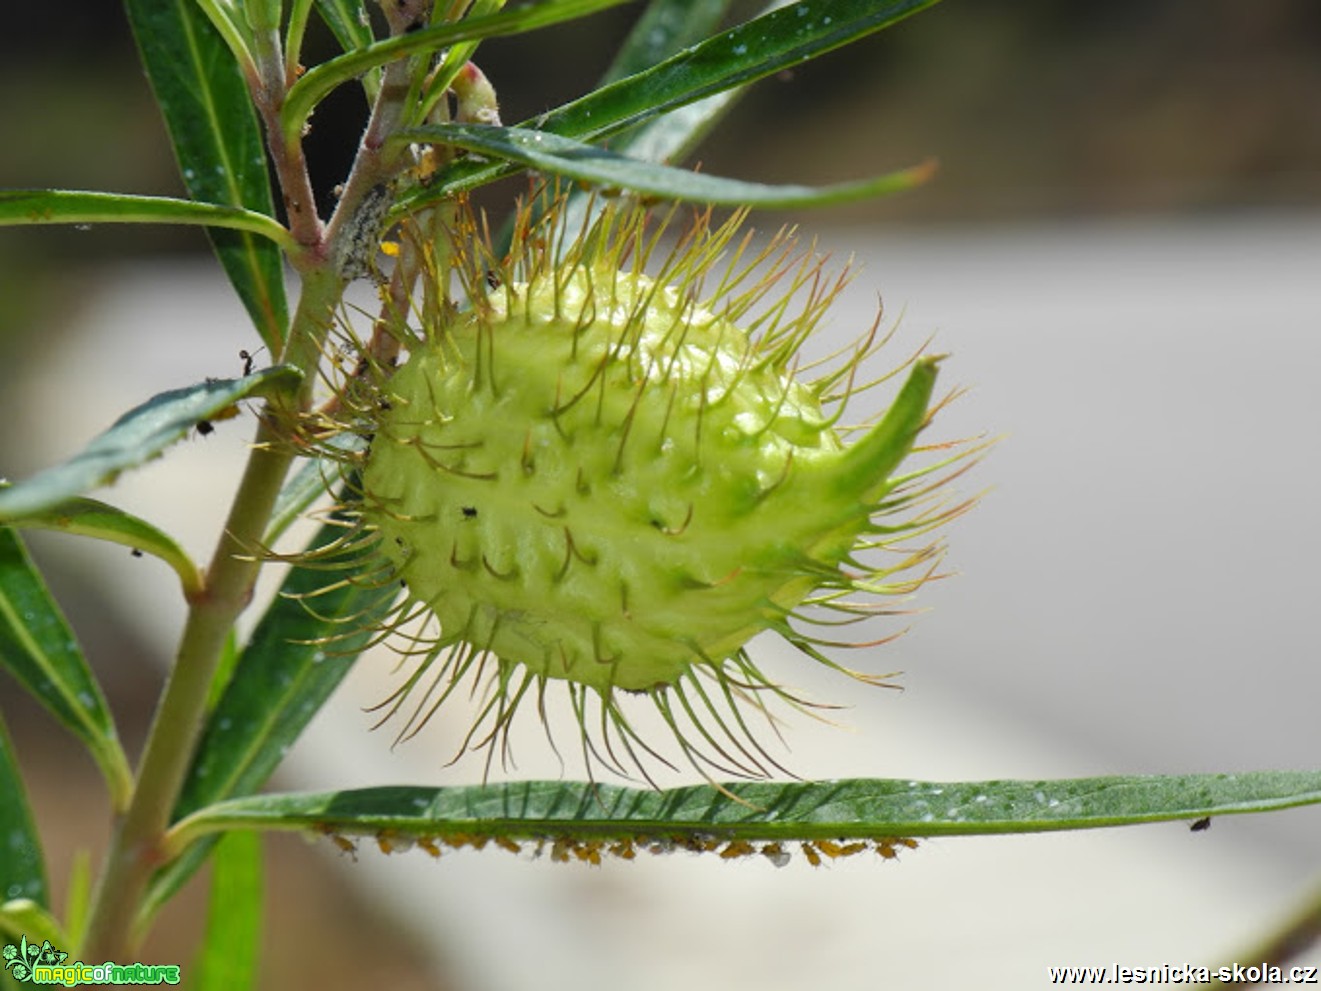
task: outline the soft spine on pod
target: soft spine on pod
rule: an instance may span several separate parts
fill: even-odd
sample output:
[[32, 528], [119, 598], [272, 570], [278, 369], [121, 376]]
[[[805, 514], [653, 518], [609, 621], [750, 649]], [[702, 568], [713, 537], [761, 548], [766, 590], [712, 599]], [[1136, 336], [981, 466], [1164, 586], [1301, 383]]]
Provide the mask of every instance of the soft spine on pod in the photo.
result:
[[[929, 417], [938, 357], [917, 357], [890, 408], [846, 445], [836, 424], [861, 365], [875, 348], [876, 326], [830, 370], [809, 383], [794, 379], [800, 351], [844, 281], [823, 281], [820, 259], [795, 256], [787, 237], [754, 254], [749, 236], [735, 242], [740, 217], [714, 230], [700, 219], [652, 278], [643, 273], [659, 237], [638, 211], [611, 211], [569, 244], [552, 211], [547, 221], [523, 223], [490, 291], [486, 258], [470, 243], [456, 242], [470, 306], [432, 315], [371, 409], [371, 445], [361, 464], [360, 534], [388, 564], [389, 581], [408, 589], [394, 621], [431, 614], [440, 626], [417, 669], [393, 699], [393, 712], [430, 671], [432, 680], [400, 735], [412, 735], [466, 677], [489, 678], [493, 689], [464, 745], [500, 739], [531, 685], [541, 700], [549, 679], [566, 682], [584, 733], [584, 752], [612, 766], [641, 765], [638, 749], [659, 756], [626, 719], [618, 692], [647, 693], [693, 764], [738, 774], [763, 774], [776, 764], [753, 738], [741, 710], [745, 702], [769, 715], [763, 695], [801, 701], [760, 673], [743, 646], [762, 630], [777, 631], [810, 656], [837, 667], [798, 626], [833, 609], [832, 626], [885, 610], [851, 595], [907, 594], [928, 572], [938, 546], [898, 550], [896, 540], [930, 530], [961, 509], [936, 500], [929, 474], [963, 454], [901, 475], [900, 468]], [[697, 296], [721, 253], [734, 255], [716, 291], [702, 304]], [[789, 272], [784, 294], [743, 330], [739, 324]], [[599, 703], [599, 721], [587, 715], [591, 699]], [[587, 737], [596, 723], [599, 747]]]

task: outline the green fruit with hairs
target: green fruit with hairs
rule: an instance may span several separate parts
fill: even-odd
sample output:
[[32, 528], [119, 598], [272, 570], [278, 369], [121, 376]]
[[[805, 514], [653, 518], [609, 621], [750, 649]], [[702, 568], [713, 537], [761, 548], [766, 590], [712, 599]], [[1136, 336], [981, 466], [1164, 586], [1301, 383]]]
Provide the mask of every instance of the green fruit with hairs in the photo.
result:
[[[928, 471], [897, 475], [928, 418], [938, 359], [918, 357], [888, 411], [845, 444], [825, 406], [839, 407], [869, 346], [861, 345], [833, 372], [814, 382], [797, 382], [789, 369], [835, 291], [819, 289], [819, 267], [803, 261], [793, 286], [818, 285], [798, 317], [772, 310], [751, 335], [736, 323], [776, 284], [766, 280], [737, 295], [728, 280], [717, 298], [699, 306], [692, 293], [733, 226], [689, 237], [657, 281], [625, 263], [646, 227], [636, 218], [582, 237], [552, 266], [526, 238], [497, 289], [474, 293], [471, 307], [432, 326], [385, 385], [362, 474], [361, 521], [408, 595], [403, 611], [433, 613], [440, 630], [428, 659], [447, 658], [437, 677], [442, 699], [467, 672], [494, 671], [493, 730], [503, 729], [527, 686], [559, 678], [569, 683], [581, 714], [586, 691], [600, 699], [606, 736], [613, 727], [627, 747], [632, 733], [615, 691], [649, 693], [691, 757], [672, 700], [708, 741], [711, 715], [727, 737], [744, 724], [736, 699], [767, 690], [788, 694], [762, 677], [742, 648], [758, 632], [776, 630], [815, 657], [827, 659], [790, 621], [833, 606], [853, 620], [868, 611], [844, 598], [849, 594], [908, 590], [912, 580], [886, 588], [885, 577], [931, 557], [931, 547], [885, 569], [859, 559], [860, 550], [885, 548], [899, 532], [928, 530], [942, 515], [922, 514], [905, 524], [883, 519], [911, 501], [897, 491]], [[744, 759], [715, 744], [735, 770], [761, 772], [761, 762], [739, 743]]]

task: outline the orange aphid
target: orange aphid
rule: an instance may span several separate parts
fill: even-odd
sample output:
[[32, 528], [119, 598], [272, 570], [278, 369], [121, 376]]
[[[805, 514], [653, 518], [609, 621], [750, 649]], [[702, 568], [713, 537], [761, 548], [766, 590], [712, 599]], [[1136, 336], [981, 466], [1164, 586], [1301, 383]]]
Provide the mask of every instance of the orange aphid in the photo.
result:
[[601, 865], [600, 846], [599, 841], [588, 841], [583, 843], [574, 845], [573, 852], [576, 857], [581, 861], [597, 866]]
[[842, 853], [842, 849], [841, 845], [833, 841], [826, 839], [820, 839], [814, 843], [821, 853], [832, 859], [838, 858]]

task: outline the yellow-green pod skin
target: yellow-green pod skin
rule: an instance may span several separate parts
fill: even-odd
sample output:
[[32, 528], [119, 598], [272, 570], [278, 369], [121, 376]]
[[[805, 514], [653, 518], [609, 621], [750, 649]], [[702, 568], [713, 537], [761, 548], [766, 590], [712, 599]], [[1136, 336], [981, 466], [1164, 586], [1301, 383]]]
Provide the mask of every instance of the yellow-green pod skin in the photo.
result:
[[813, 393], [759, 353], [744, 331], [644, 276], [583, 263], [566, 275], [502, 287], [418, 348], [391, 379], [363, 473], [363, 517], [411, 595], [436, 614], [445, 641], [463, 641], [540, 676], [567, 679], [606, 693], [615, 688], [640, 691], [673, 684], [695, 664], [719, 665], [759, 631], [783, 624], [788, 612], [839, 570], [891, 486], [889, 481], [924, 423], [935, 377], [935, 359], [918, 359], [893, 406], [856, 444], [844, 448]]

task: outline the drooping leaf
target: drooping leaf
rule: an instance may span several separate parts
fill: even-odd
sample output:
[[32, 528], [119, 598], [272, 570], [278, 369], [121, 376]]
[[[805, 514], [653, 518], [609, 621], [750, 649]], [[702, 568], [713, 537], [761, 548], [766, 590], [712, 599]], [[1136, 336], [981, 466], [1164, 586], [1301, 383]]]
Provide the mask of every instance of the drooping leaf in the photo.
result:
[[[763, 15], [684, 50], [651, 68], [623, 79], [520, 125], [532, 129], [594, 142], [679, 108], [779, 72], [890, 26], [933, 4], [938, 0], [802, 0]], [[396, 212], [404, 214], [509, 174], [511, 166], [461, 160], [443, 168], [428, 185], [402, 197]]]
[[177, 542], [155, 526], [140, 518], [103, 502], [78, 496], [12, 522], [16, 528], [41, 528], [113, 542], [132, 548], [138, 554], [146, 553], [158, 557], [175, 570], [179, 577], [184, 595], [188, 597], [201, 591], [202, 577], [196, 565]]
[[66, 622], [14, 530], [0, 526], [0, 663], [61, 723], [83, 741], [105, 776], [114, 808], [123, 809], [132, 787], [132, 777], [105, 700]]
[[315, 105], [338, 86], [350, 81], [371, 69], [410, 55], [440, 50], [455, 43], [522, 33], [570, 20], [629, 1], [625, 0], [558, 0], [552, 3], [531, 4], [500, 12], [432, 26], [377, 42], [335, 58], [307, 72], [290, 90], [281, 113], [281, 127], [285, 140], [293, 140], [299, 133]]
[[1249, 773], [1172, 776], [1120, 776], [1061, 780], [948, 782], [866, 779], [790, 783], [742, 782], [654, 791], [583, 782], [533, 781], [457, 787], [383, 787], [311, 794], [270, 794], [237, 799], [199, 810], [172, 830], [168, 843], [179, 846], [216, 830], [245, 829], [270, 830], [315, 829], [337, 833], [451, 838], [568, 839], [708, 838], [750, 842], [881, 840], [897, 837], [972, 835], [1072, 830], [1269, 811], [1321, 802], [1321, 772], [1266, 771]]
[[[262, 786], [372, 638], [370, 625], [389, 608], [391, 595], [343, 581], [348, 570], [309, 568], [293, 568], [286, 579], [280, 593], [259, 622], [221, 698], [210, 715], [175, 813], [176, 818], [229, 797], [250, 794]], [[161, 871], [153, 883], [143, 914], [148, 917], [178, 889], [205, 859], [210, 847], [204, 840]], [[324, 527], [309, 546], [319, 549], [343, 534], [343, 528], [332, 524]]]
[[399, 132], [396, 140], [452, 145], [487, 156], [505, 159], [537, 170], [614, 190], [623, 190], [668, 200], [778, 208], [820, 206], [876, 197], [912, 188], [929, 177], [935, 166], [930, 163], [868, 180], [828, 186], [772, 185], [730, 179], [620, 156], [599, 147], [540, 131], [475, 124], [440, 124]]
[[4, 722], [0, 718], [0, 855], [0, 903], [16, 899], [26, 899], [42, 906], [50, 906], [49, 889], [40, 839], [30, 809], [24, 785]]
[[255, 986], [262, 924], [263, 876], [260, 836], [235, 832], [226, 836], [218, 843], [212, 862], [211, 887], [206, 933], [198, 965], [190, 972], [192, 984], [201, 991], [247, 991]]
[[0, 225], [88, 224], [101, 223], [169, 223], [207, 226], [255, 233], [287, 248], [295, 248], [296, 244], [286, 229], [269, 216], [239, 207], [163, 197], [62, 190], [0, 190]]
[[[648, 69], [714, 33], [730, 7], [730, 0], [652, 0], [598, 83], [598, 88]], [[738, 89], [720, 93], [677, 109], [613, 136], [611, 149], [632, 159], [677, 165], [698, 143], [744, 90]], [[589, 217], [604, 207], [602, 201], [581, 190], [572, 191], [563, 205], [565, 230], [582, 230], [590, 226]], [[513, 218], [508, 219], [496, 239], [500, 254], [508, 251], [513, 232]], [[781, 5], [787, 0], [774, 0], [772, 6]]]
[[[193, 198], [205, 203], [225, 204], [273, 217], [274, 209], [264, 147], [246, 83], [233, 53], [197, 4], [189, 0], [123, 0], [149, 78], [166, 122], [186, 187]], [[209, 234], [220, 261], [253, 320], [265, 346], [278, 355], [288, 324], [281, 255], [275, 245], [246, 231], [213, 230]]]
[[73, 458], [0, 490], [0, 523], [44, 511], [92, 489], [113, 482], [120, 472], [144, 464], [203, 422], [213, 418], [246, 397], [269, 395], [299, 382], [303, 373], [291, 366], [272, 366], [240, 379], [211, 379], [196, 385], [159, 394], [124, 415]]

